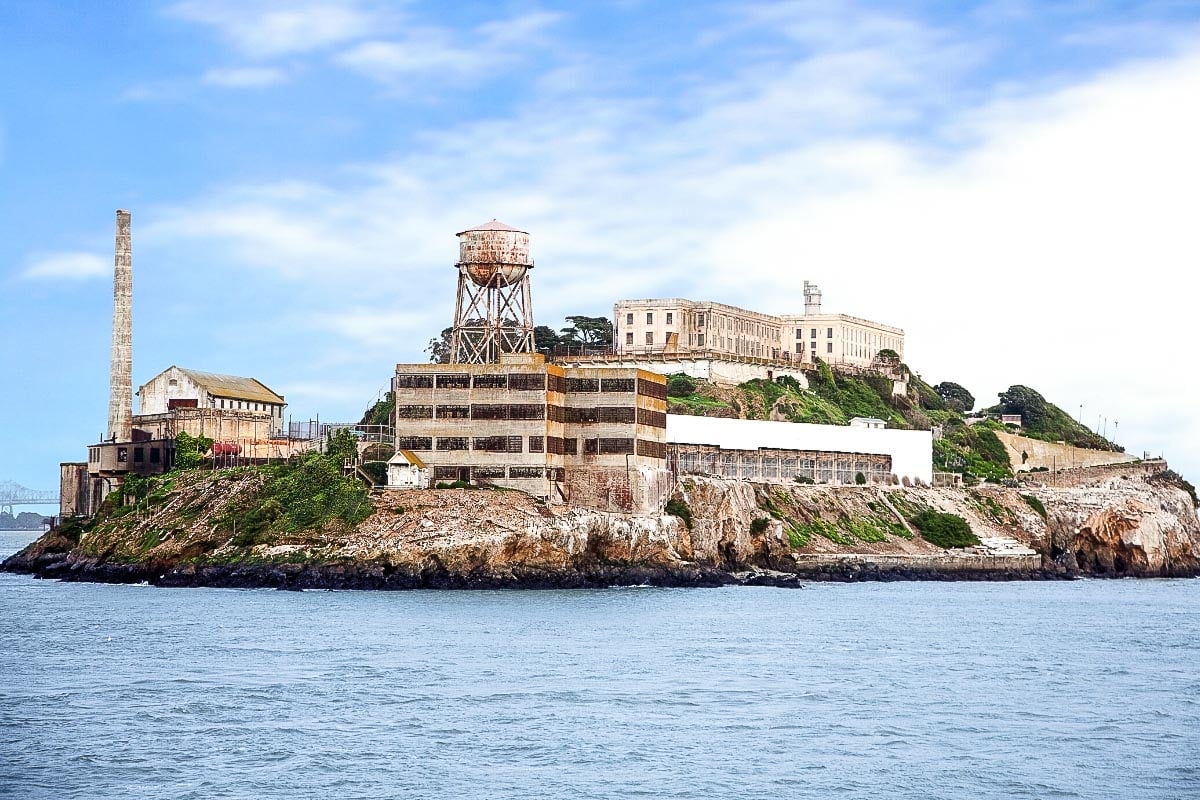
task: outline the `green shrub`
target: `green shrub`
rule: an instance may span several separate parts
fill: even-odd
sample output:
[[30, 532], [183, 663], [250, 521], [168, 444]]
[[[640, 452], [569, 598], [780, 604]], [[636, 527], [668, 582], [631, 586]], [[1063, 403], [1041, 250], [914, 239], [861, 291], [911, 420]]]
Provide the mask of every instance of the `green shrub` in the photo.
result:
[[1025, 494], [1020, 495], [1024, 501], [1045, 520], [1047, 517], [1047, 511], [1043, 503], [1036, 496]]
[[665, 513], [680, 518], [690, 530], [692, 527], [692, 515], [689, 507], [683, 500], [676, 498], [671, 498], [666, 504], [664, 508]]
[[770, 523], [770, 519], [767, 517], [759, 517], [752, 520], [750, 524], [750, 532], [754, 535], [761, 535], [766, 531]]
[[980, 543], [965, 519], [958, 515], [927, 509], [917, 514], [910, 521], [920, 532], [925, 540], [937, 546], [945, 548], [955, 548], [972, 546]]
[[671, 397], [686, 397], [695, 393], [697, 386], [696, 381], [687, 375], [681, 374], [676, 374], [669, 377], [667, 383], [667, 394]]
[[192, 436], [185, 431], [181, 431], [176, 437], [175, 460], [175, 469], [193, 469], [203, 464], [203, 456], [212, 446], [214, 440], [205, 436]]
[[467, 481], [458, 480], [451, 482], [437, 482], [434, 488], [439, 489], [476, 489], [477, 487], [469, 482]]
[[867, 483], [867, 479], [865, 475], [861, 472], [856, 472], [855, 477], [855, 483], [858, 485], [864, 485]]

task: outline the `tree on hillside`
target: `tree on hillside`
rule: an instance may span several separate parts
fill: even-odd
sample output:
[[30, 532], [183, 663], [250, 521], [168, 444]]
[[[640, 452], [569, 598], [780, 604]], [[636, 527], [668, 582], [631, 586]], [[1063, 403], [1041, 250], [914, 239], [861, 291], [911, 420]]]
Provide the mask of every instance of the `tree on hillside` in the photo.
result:
[[999, 409], [1002, 414], [1017, 414], [1021, 415], [1023, 423], [1027, 428], [1037, 429], [1047, 414], [1047, 403], [1044, 397], [1036, 391], [1028, 387], [1020, 385], [1012, 385], [1007, 391], [999, 393]]
[[960, 413], [965, 413], [973, 410], [975, 403], [975, 398], [968, 390], [959, 384], [952, 382], [942, 382], [934, 387], [935, 391], [946, 401], [947, 407]]
[[561, 344], [575, 344], [593, 347], [610, 346], [613, 341], [613, 324], [605, 317], [592, 317], [576, 315], [565, 317], [570, 326], [562, 328]]

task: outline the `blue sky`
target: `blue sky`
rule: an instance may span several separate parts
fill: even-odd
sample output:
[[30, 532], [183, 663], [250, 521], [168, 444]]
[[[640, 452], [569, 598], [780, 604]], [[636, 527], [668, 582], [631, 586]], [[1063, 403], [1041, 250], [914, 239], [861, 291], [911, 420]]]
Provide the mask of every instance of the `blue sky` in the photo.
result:
[[0, 9], [0, 272], [6, 391], [0, 395], [0, 478], [51, 489], [61, 460], [77, 460], [105, 425], [114, 209], [133, 213], [135, 280], [135, 384], [172, 364], [257, 377], [285, 395], [295, 418], [355, 418], [386, 386], [395, 362], [415, 360], [452, 314], [456, 230], [495, 217], [531, 231], [535, 258], [534, 303], [538, 322], [558, 326], [567, 313], [604, 314], [625, 297], [689, 296], [777, 312], [798, 309], [804, 279], [821, 284], [827, 309], [878, 319], [908, 330], [908, 362], [930, 382], [958, 380], [987, 404], [1007, 385], [1025, 382], [1093, 426], [1102, 415], [1130, 451], [1162, 452], [1195, 481], [1200, 474], [1190, 354], [1198, 250], [1195, 195], [1200, 179], [1200, 6], [1193, 2], [813, 3], [393, 3], [345, 0], [58, 2], [8, 0]]

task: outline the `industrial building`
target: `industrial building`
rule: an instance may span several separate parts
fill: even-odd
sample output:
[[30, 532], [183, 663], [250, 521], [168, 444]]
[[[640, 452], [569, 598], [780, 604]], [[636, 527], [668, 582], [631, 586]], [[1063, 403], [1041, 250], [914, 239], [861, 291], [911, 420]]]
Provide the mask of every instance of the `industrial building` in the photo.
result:
[[449, 364], [397, 364], [392, 386], [397, 451], [409, 451], [429, 470], [431, 482], [466, 481], [518, 489], [548, 500], [604, 509], [645, 511], [658, 509], [673, 486], [665, 466], [666, 385], [664, 376], [638, 369], [570, 367], [549, 363], [533, 350], [529, 234], [494, 220], [459, 233], [458, 292]]
[[283, 437], [285, 399], [256, 379], [198, 371], [172, 366], [141, 386], [137, 392], [140, 413], [133, 418], [133, 427], [163, 438], [172, 438], [184, 431], [194, 436], [205, 436], [221, 441], [253, 443]]
[[784, 365], [793, 364], [812, 365], [817, 357], [831, 365], [865, 369], [871, 367], [879, 351], [889, 349], [904, 357], [904, 330], [846, 314], [823, 313], [821, 306], [821, 291], [816, 285], [804, 282], [805, 309], [802, 314], [769, 315], [719, 303], [674, 299], [622, 300], [614, 306], [614, 354], [619, 357], [658, 356], [679, 360], [704, 356], [742, 360], [764, 360]]
[[65, 516], [93, 516], [109, 493], [119, 488], [129, 475], [159, 474], [174, 467], [176, 437], [182, 432], [214, 439], [227, 445], [227, 450], [251, 459], [285, 457], [291, 453], [291, 443], [281, 438], [285, 399], [254, 379], [170, 367], [139, 388], [139, 414], [133, 415], [132, 366], [132, 270], [131, 217], [128, 211], [117, 210], [114, 267], [114, 296], [108, 425], [102, 440], [88, 446], [88, 461], [60, 463], [60, 515]]

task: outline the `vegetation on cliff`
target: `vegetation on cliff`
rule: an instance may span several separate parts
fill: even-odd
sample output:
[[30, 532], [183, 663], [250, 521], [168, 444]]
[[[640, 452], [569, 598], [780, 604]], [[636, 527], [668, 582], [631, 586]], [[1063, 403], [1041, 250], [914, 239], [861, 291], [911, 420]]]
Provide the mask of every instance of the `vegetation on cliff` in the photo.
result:
[[[70, 521], [85, 536], [81, 539], [86, 550], [119, 561], [142, 560], [152, 549], [201, 521], [209, 534], [189, 547], [196, 558], [229, 543], [238, 547], [303, 541], [307, 532], [338, 529], [349, 531], [373, 511], [364, 485], [342, 474], [343, 460], [356, 443], [347, 431], [341, 431], [328, 442], [325, 453], [312, 452], [286, 463], [214, 470], [181, 467], [163, 475], [132, 476], [106, 499], [96, 517], [86, 522]], [[131, 523], [139, 532], [135, 539], [126, 535]]]
[[[1087, 448], [1115, 451], [1123, 449], [1085, 428], [1034, 390], [1019, 385], [999, 394], [1001, 403], [987, 410], [983, 418], [966, 416], [975, 406], [975, 397], [962, 385], [948, 381], [932, 386], [902, 364], [883, 364], [879, 370], [856, 374], [840, 374], [818, 358], [814, 368], [805, 372], [808, 388], [788, 375], [772, 381], [756, 379], [728, 388], [679, 374], [667, 377], [669, 413], [824, 424], [845, 425], [854, 417], [876, 417], [892, 428], [930, 430], [936, 426], [941, 435], [934, 440], [934, 470], [963, 473], [968, 484], [980, 481], [1002, 482], [1013, 478], [1009, 454], [995, 432], [1017, 430], [1001, 423], [1000, 414], [1021, 414], [1023, 423], [1020, 434], [1048, 441], [1063, 441]], [[907, 379], [907, 392], [895, 393], [895, 377]]]

